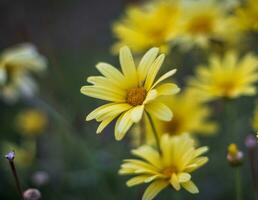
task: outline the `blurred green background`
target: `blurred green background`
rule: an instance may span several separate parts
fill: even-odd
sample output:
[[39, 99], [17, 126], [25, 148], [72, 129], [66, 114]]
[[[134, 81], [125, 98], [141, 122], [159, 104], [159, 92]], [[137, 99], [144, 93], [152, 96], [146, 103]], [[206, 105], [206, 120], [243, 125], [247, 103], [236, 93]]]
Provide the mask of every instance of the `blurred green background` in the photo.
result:
[[[108, 62], [118, 66], [118, 58], [110, 54], [110, 46], [113, 41], [110, 26], [113, 20], [120, 16], [129, 0], [125, 1], [117, 0], [72, 0], [34, 0], [1, 0], [0, 5], [0, 48], [4, 49], [15, 44], [28, 41], [36, 45], [41, 53], [47, 57], [49, 61], [47, 73], [38, 79], [40, 88], [39, 96], [34, 99], [25, 99], [11, 106], [0, 101], [0, 133], [0, 144], [2, 149], [6, 141], [21, 145], [24, 138], [17, 130], [14, 124], [15, 116], [23, 109], [27, 107], [35, 107], [40, 108], [46, 112], [49, 118], [48, 128], [37, 139], [37, 152], [36, 159], [28, 167], [21, 167], [17, 166], [23, 189], [35, 187], [42, 191], [43, 199], [54, 200], [58, 199], [67, 200], [82, 200], [91, 199], [102, 200], [140, 199], [145, 186], [139, 186], [132, 188], [126, 188], [125, 181], [129, 178], [118, 176], [117, 172], [122, 160], [130, 156], [130, 136], [121, 142], [115, 142], [113, 134], [113, 127], [109, 126], [102, 135], [95, 135], [97, 123], [84, 121], [86, 114], [103, 102], [79, 94], [80, 87], [85, 84], [86, 78], [90, 75], [98, 73], [94, 66], [97, 62], [102, 61]], [[200, 144], [209, 146], [210, 150], [207, 155], [211, 159], [205, 166], [192, 175], [201, 192], [197, 195], [192, 195], [182, 190], [178, 192], [167, 188], [157, 199], [179, 199], [222, 200], [235, 199], [235, 192], [234, 171], [229, 165], [226, 158], [228, 144], [233, 142], [237, 143], [246, 156], [241, 168], [243, 196], [244, 200], [254, 199], [248, 154], [244, 142], [246, 136], [253, 133], [251, 126], [251, 120], [255, 104], [255, 97], [242, 97], [233, 101], [222, 101], [210, 104], [214, 113], [213, 117], [220, 125], [218, 134], [208, 137], [200, 137]], [[205, 52], [194, 50], [183, 55], [176, 49], [172, 49], [163, 68], [174, 66], [181, 66], [176, 77], [179, 86], [183, 87], [186, 74], [191, 74], [196, 64], [206, 61]], [[18, 197], [8, 164], [4, 156], [6, 152], [2, 150], [0, 160], [0, 199], [5, 200], [19, 199]], [[44, 171], [48, 177], [48, 181], [39, 187], [34, 175], [39, 171]], [[250, 37], [250, 49], [257, 49], [257, 35]]]

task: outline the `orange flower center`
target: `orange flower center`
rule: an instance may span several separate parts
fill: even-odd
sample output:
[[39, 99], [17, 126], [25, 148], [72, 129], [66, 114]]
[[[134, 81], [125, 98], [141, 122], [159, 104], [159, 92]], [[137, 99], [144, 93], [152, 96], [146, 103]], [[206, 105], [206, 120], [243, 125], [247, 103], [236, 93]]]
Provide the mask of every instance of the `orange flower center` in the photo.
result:
[[144, 101], [147, 93], [145, 89], [143, 87], [139, 87], [137, 88], [133, 88], [129, 90], [128, 89], [126, 100], [128, 104], [129, 102], [129, 104], [134, 106], [141, 105]]
[[169, 166], [171, 167], [167, 167], [162, 170], [162, 174], [163, 174], [168, 177], [171, 177], [173, 173], [177, 173], [178, 170], [177, 169], [175, 166]]
[[200, 16], [195, 18], [190, 22], [189, 27], [190, 28], [188, 28], [191, 33], [194, 34], [208, 33], [212, 32], [214, 24], [214, 22], [212, 18], [207, 16]]

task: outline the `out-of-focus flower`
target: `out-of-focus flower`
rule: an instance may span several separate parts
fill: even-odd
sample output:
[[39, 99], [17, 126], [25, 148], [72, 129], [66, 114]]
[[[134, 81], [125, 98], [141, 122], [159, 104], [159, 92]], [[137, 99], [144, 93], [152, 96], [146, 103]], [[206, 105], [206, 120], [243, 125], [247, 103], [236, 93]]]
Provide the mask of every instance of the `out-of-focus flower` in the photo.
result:
[[49, 175], [46, 171], [38, 171], [34, 173], [32, 177], [32, 181], [35, 185], [39, 186], [43, 186], [47, 184], [48, 183], [50, 178]]
[[173, 75], [176, 71], [175, 69], [168, 72], [161, 76], [159, 79], [155, 80], [161, 66], [165, 57], [164, 53], [158, 56], [159, 48], [152, 48], [144, 55], [137, 68], [136, 67], [129, 48], [127, 47], [120, 48], [120, 62], [123, 74], [114, 67], [106, 63], [99, 63], [96, 68], [101, 72], [103, 76], [92, 76], [87, 79], [88, 82], [94, 84], [90, 86], [83, 86], [80, 92], [86, 95], [111, 102], [100, 107], [91, 112], [87, 117], [86, 120], [90, 120], [95, 119], [101, 123], [96, 131], [99, 133], [113, 120], [118, 117], [115, 128], [115, 136], [116, 140], [121, 140], [129, 129], [133, 124], [139, 122], [142, 118], [144, 111], [146, 111], [161, 120], [168, 121], [172, 119], [172, 113], [168, 107], [160, 101], [157, 97], [168, 95], [172, 95], [178, 92], [179, 88], [175, 84], [169, 83], [159, 84], [164, 80]]
[[6, 141], [3, 145], [3, 152], [6, 152], [11, 150], [15, 152], [15, 162], [18, 167], [26, 168], [26, 167], [30, 166], [33, 161], [33, 160], [35, 157], [36, 150], [36, 146], [34, 141], [26, 141], [20, 145], [19, 146], [13, 143], [7, 142]]
[[190, 173], [196, 170], [202, 166], [208, 161], [208, 157], [200, 156], [208, 150], [208, 147], [194, 148], [194, 142], [188, 135], [184, 135], [172, 137], [168, 135], [163, 135], [160, 142], [161, 154], [155, 149], [150, 146], [142, 146], [137, 149], [132, 151], [133, 154], [141, 158], [142, 159], [126, 159], [122, 165], [119, 174], [124, 175], [133, 175], [136, 176], [127, 181], [127, 186], [131, 187], [140, 184], [147, 183], [151, 183], [145, 191], [142, 200], [150, 200], [154, 198], [159, 192], [169, 185], [178, 191], [182, 187], [191, 193], [199, 193], [198, 189], [195, 184], [191, 181], [191, 177]]
[[118, 41], [113, 47], [114, 52], [118, 52], [119, 48], [122, 46], [127, 45], [131, 48], [133, 52], [140, 53], [154, 46], [158, 47], [164, 52], [168, 51], [169, 47], [169, 42], [173, 40], [177, 36], [180, 31], [178, 24], [178, 20], [180, 16], [181, 11], [177, 0], [173, 1], [167, 0], [169, 1], [158, 1], [150, 3], [146, 5], [141, 6], [137, 7], [129, 7], [126, 12], [126, 16], [119, 21], [114, 23], [113, 28], [114, 35], [118, 38]]
[[25, 199], [26, 200], [37, 200], [41, 199], [41, 193], [38, 189], [30, 188], [31, 189], [27, 189], [23, 194], [23, 195]]
[[[216, 124], [208, 120], [212, 111], [202, 102], [198, 100], [197, 94], [190, 90], [186, 90], [185, 92], [169, 97], [164, 98], [162, 99], [165, 104], [169, 106], [169, 107], [173, 112], [173, 118], [169, 121], [165, 121], [155, 120], [154, 122], [157, 129], [159, 135], [166, 134], [173, 136], [187, 133], [192, 134], [203, 134], [207, 135], [211, 134], [215, 132], [217, 127]], [[148, 127], [147, 132], [148, 137], [147, 140], [154, 140], [152, 131]]]
[[258, 65], [258, 60], [255, 56], [250, 53], [239, 59], [236, 53], [232, 52], [227, 52], [223, 59], [218, 56], [212, 56], [209, 61], [209, 66], [201, 66], [197, 68], [197, 77], [190, 79], [190, 84], [192, 88], [196, 90], [203, 99], [208, 100], [220, 98], [235, 98], [239, 97], [243, 95], [250, 96], [255, 95], [256, 91], [255, 83], [258, 79], [258, 71], [257, 73]]
[[[229, 31], [228, 27], [230, 22], [227, 18], [226, 14], [226, 10], [221, 4], [214, 0], [201, 0], [191, 1], [187, 0], [182, 2], [182, 10], [184, 10], [181, 21], [181, 24], [183, 32], [178, 41], [186, 48], [189, 48], [195, 45], [197, 45], [205, 48], [209, 46], [210, 42], [215, 41], [221, 42], [225, 42], [228, 35], [232, 32], [234, 27], [231, 27]], [[232, 39], [234, 35], [230, 34], [231, 35], [230, 39]]]
[[234, 21], [237, 27], [238, 25], [240, 29], [244, 31], [258, 31], [258, 22], [257, 18], [258, 14], [258, 1], [256, 0], [246, 0], [243, 5], [239, 6], [235, 11], [235, 14]]
[[32, 96], [37, 88], [37, 86], [30, 74], [32, 72], [40, 73], [46, 69], [47, 64], [45, 57], [44, 57], [38, 53], [36, 48], [31, 44], [21, 44], [3, 51], [0, 57], [0, 94], [3, 98], [9, 102], [15, 101], [18, 97], [22, 95], [27, 96]]
[[252, 124], [254, 130], [257, 131], [258, 131], [258, 106], [256, 106], [253, 119]]
[[19, 131], [20, 132], [28, 136], [35, 136], [41, 134], [45, 129], [47, 125], [48, 121], [47, 115], [42, 111], [37, 109], [26, 109], [19, 113], [17, 117], [16, 118], [16, 126]]
[[241, 165], [243, 161], [243, 152], [239, 150], [236, 144], [233, 143], [228, 146], [228, 150], [227, 159], [229, 163], [232, 167], [235, 167]]
[[257, 143], [256, 140], [255, 136], [250, 134], [250, 135], [247, 136], [245, 140], [245, 144], [248, 149], [255, 149], [255, 148], [257, 144], [255, 143]]

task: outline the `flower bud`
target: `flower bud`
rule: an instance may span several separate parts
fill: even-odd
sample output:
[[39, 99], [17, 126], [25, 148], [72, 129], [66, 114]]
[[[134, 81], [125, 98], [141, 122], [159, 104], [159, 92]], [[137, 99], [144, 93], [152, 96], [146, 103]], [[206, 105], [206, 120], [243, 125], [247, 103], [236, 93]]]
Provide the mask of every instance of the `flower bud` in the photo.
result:
[[39, 190], [38, 189], [30, 188], [31, 189], [27, 189], [23, 194], [25, 200], [39, 200], [41, 198], [41, 194]]
[[254, 149], [256, 146], [256, 138], [252, 135], [251, 134], [247, 136], [245, 142], [246, 147], [249, 149]]
[[243, 152], [239, 150], [236, 144], [233, 143], [228, 146], [228, 150], [227, 159], [229, 163], [232, 167], [236, 167], [241, 165], [243, 161]]

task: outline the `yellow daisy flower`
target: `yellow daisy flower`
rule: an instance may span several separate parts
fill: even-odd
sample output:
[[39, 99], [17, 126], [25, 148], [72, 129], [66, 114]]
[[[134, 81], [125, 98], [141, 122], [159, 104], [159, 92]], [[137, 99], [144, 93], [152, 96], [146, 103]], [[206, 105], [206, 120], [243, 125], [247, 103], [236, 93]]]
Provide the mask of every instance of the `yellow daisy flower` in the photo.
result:
[[208, 157], [200, 156], [207, 151], [209, 147], [194, 148], [194, 141], [190, 137], [186, 135], [171, 137], [168, 135], [163, 135], [160, 142], [161, 154], [155, 149], [150, 146], [142, 146], [137, 149], [132, 151], [133, 154], [137, 156], [142, 159], [126, 159], [122, 165], [119, 174], [124, 175], [133, 175], [136, 176], [127, 181], [127, 186], [131, 187], [140, 184], [146, 183], [150, 183], [150, 184], [145, 191], [142, 198], [144, 200], [151, 200], [162, 190], [169, 185], [178, 191], [182, 187], [191, 193], [199, 193], [198, 189], [195, 184], [191, 181], [191, 177], [190, 173], [194, 171], [204, 165], [208, 161]]
[[39, 110], [35, 109], [28, 109], [19, 113], [16, 119], [16, 126], [19, 131], [24, 134], [29, 136], [33, 136], [41, 134], [45, 129], [47, 125], [48, 121], [47, 117], [45, 113]]
[[258, 80], [258, 75], [257, 71], [258, 67], [258, 60], [255, 56], [250, 53], [239, 59], [236, 53], [232, 52], [227, 52], [223, 59], [218, 56], [212, 56], [209, 61], [209, 66], [201, 66], [197, 68], [197, 77], [190, 80], [190, 85], [199, 92], [199, 93], [205, 100], [209, 100], [219, 98], [236, 98], [243, 95], [253, 96], [256, 92], [255, 82]]
[[29, 74], [31, 72], [36, 72], [38, 73], [43, 71], [46, 67], [46, 58], [39, 54], [34, 46], [30, 44], [21, 44], [14, 47], [8, 49], [3, 52], [0, 56], [0, 95], [9, 102], [17, 99], [21, 95], [30, 96], [34, 93], [37, 88], [36, 84]]
[[132, 7], [128, 8], [126, 12], [126, 16], [119, 21], [114, 23], [113, 28], [113, 32], [118, 41], [113, 47], [113, 51], [117, 53], [121, 46], [127, 45], [131, 48], [133, 52], [140, 53], [154, 46], [158, 47], [164, 52], [168, 51], [169, 47], [169, 42], [175, 38], [178, 34], [179, 30], [177, 26], [180, 13], [180, 8], [177, 1], [157, 1], [140, 7]]
[[[208, 120], [211, 114], [211, 110], [203, 103], [198, 100], [197, 94], [190, 90], [187, 90], [182, 93], [170, 97], [162, 98], [163, 102], [173, 111], [173, 118], [169, 121], [161, 121], [157, 119], [154, 122], [159, 136], [164, 134], [168, 134], [172, 136], [179, 135], [187, 133], [192, 134], [203, 134], [207, 135], [211, 134], [215, 132], [217, 127], [216, 124]], [[156, 138], [153, 138], [153, 134], [151, 128], [147, 127], [147, 141], [151, 141]]]
[[176, 71], [175, 69], [168, 72], [163, 75], [157, 80], [155, 81], [157, 75], [164, 60], [165, 56], [164, 53], [158, 56], [159, 48], [151, 48], [142, 58], [137, 68], [136, 67], [129, 48], [127, 47], [121, 48], [119, 57], [122, 70], [122, 73], [114, 67], [106, 63], [100, 63], [96, 66], [97, 68], [103, 76], [92, 76], [87, 79], [89, 83], [94, 84], [90, 86], [83, 86], [80, 92], [86, 95], [111, 102], [100, 107], [91, 112], [87, 117], [86, 120], [90, 120], [95, 119], [101, 123], [97, 131], [98, 134], [113, 120], [118, 117], [115, 128], [115, 137], [117, 140], [121, 140], [130, 127], [135, 123], [140, 121], [144, 112], [145, 111], [162, 120], [169, 121], [172, 117], [172, 113], [168, 107], [157, 99], [157, 97], [165, 95], [171, 95], [177, 93], [180, 89], [174, 84], [171, 83], [159, 84], [164, 80], [173, 75]]
[[[181, 19], [182, 32], [183, 32], [178, 41], [182, 44], [184, 48], [189, 48], [195, 45], [197, 45], [204, 48], [208, 47], [211, 41], [220, 41], [218, 42], [224, 41], [226, 36], [227, 32], [232, 31], [227, 28], [229, 22], [226, 18], [226, 14], [225, 10], [219, 3], [214, 0], [197, 0], [195, 1], [183, 1], [182, 6], [182, 10], [184, 10], [184, 14]], [[232, 39], [232, 33], [231, 36]]]
[[236, 26], [239, 26], [239, 28], [245, 31], [258, 31], [258, 1], [256, 0], [246, 0], [244, 5], [238, 7], [235, 11], [235, 16], [234, 18]]

